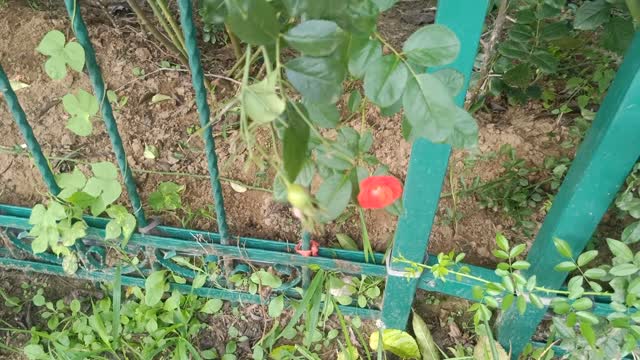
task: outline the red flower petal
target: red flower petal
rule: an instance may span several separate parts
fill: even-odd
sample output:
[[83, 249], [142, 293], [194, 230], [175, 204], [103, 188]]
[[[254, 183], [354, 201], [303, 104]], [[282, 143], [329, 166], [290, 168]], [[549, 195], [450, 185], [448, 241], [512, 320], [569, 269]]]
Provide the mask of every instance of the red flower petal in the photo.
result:
[[402, 195], [402, 184], [398, 179], [392, 176], [372, 176], [363, 180], [360, 184], [360, 192], [358, 195], [358, 201], [361, 207], [368, 209], [378, 209], [383, 208], [392, 204]]

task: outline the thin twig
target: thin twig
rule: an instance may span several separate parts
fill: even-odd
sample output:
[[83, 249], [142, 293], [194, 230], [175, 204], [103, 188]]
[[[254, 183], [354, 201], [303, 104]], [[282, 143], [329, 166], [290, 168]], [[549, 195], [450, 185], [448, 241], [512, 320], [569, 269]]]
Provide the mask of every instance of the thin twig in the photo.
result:
[[475, 103], [476, 99], [485, 87], [487, 82], [488, 76], [491, 66], [490, 66], [493, 55], [495, 45], [502, 31], [506, 18], [509, 0], [502, 0], [499, 7], [498, 12], [490, 38], [484, 50], [484, 57], [479, 74], [477, 85], [471, 93], [469, 99], [470, 99], [469, 103], [471, 104]]

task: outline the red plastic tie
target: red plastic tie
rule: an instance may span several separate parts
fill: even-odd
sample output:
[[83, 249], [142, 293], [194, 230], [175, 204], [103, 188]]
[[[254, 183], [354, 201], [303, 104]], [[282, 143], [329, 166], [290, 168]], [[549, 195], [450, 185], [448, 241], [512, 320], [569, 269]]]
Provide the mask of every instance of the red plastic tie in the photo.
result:
[[295, 252], [299, 254], [300, 255], [307, 257], [312, 256], [318, 256], [319, 246], [318, 242], [311, 240], [310, 243], [310, 250], [301, 250], [302, 245], [302, 241], [298, 242], [296, 246], [295, 247]]

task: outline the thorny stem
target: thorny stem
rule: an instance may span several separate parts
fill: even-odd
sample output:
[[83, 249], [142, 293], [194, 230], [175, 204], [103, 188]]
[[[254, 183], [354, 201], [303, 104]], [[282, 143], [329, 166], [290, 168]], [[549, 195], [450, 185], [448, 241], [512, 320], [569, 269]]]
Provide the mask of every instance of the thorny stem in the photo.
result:
[[[447, 268], [448, 273], [458, 276], [466, 278], [477, 281], [484, 284], [489, 284], [493, 282], [480, 277], [460, 272]], [[396, 261], [408, 264], [417, 267], [431, 271], [434, 267], [432, 266], [411, 261], [403, 257], [394, 257], [393, 261]], [[552, 293], [556, 294], [569, 295], [569, 291], [562, 290], [550, 289], [544, 287], [536, 286], [533, 290], [546, 293]], [[613, 294], [606, 292], [584, 292], [583, 295], [592, 296], [613, 296]], [[440, 279], [444, 281], [446, 279], [442, 278]]]

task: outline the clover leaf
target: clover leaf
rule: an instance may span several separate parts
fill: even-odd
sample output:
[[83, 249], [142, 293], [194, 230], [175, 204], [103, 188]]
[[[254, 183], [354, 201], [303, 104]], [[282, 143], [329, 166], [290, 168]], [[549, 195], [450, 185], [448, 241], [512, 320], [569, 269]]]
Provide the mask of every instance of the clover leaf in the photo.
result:
[[89, 178], [85, 186], [82, 191], [91, 196], [95, 197], [96, 199], [91, 205], [91, 209], [92, 215], [97, 216], [106, 210], [106, 207], [118, 199], [122, 192], [122, 188], [118, 180], [118, 171], [114, 164], [107, 162], [99, 162], [91, 165], [91, 167], [94, 177]]
[[78, 91], [77, 95], [67, 94], [62, 98], [63, 106], [66, 112], [71, 116], [66, 127], [79, 136], [87, 136], [91, 134], [93, 129], [91, 118], [96, 115], [99, 109], [99, 105], [97, 99], [89, 93], [81, 89]]
[[44, 55], [50, 56], [45, 63], [45, 71], [52, 79], [56, 80], [63, 79], [67, 73], [66, 66], [68, 65], [74, 70], [81, 72], [85, 63], [85, 55], [83, 47], [79, 43], [72, 41], [65, 44], [65, 37], [63, 33], [57, 30], [52, 30], [47, 33], [41, 41], [36, 50]]

